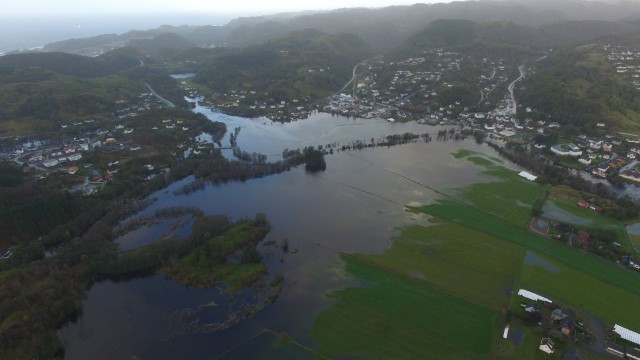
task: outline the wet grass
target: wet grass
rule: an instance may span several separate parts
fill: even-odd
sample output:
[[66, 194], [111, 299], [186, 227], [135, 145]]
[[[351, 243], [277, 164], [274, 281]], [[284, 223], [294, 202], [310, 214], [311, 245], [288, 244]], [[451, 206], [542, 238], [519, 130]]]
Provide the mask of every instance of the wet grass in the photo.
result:
[[509, 291], [516, 279], [515, 275], [524, 252], [524, 248], [479, 231], [442, 220], [431, 219], [433, 225], [427, 227], [415, 226], [404, 229], [398, 237], [394, 238], [392, 247], [380, 255], [357, 255], [362, 259], [420, 281], [425, 282], [435, 287], [496, 311], [500, 311], [509, 302]]
[[620, 267], [616, 264], [598, 257], [569, 248], [559, 243], [535, 234], [522, 227], [506, 221], [498, 216], [490, 214], [472, 206], [465, 205], [449, 199], [444, 200], [419, 208], [413, 208], [413, 211], [417, 211], [440, 217], [464, 226], [486, 233], [522, 246], [546, 257], [557, 261], [571, 268], [579, 270], [599, 280], [621, 288], [640, 296], [640, 279], [637, 274]]
[[547, 258], [559, 271], [555, 272], [534, 264], [524, 265], [520, 272], [520, 283], [522, 287], [551, 298], [588, 312], [602, 319], [610, 325], [617, 323], [632, 329], [640, 330], [640, 312], [632, 311], [640, 302], [640, 295], [635, 294], [588, 275], [581, 271], [573, 269], [551, 259]]
[[260, 359], [269, 360], [289, 359], [294, 360], [310, 360], [327, 359], [321, 355], [299, 343], [285, 334], [278, 334], [268, 329], [264, 329], [259, 333], [219, 355], [213, 358], [217, 360], [238, 359], [246, 359], [255, 357], [255, 354], [260, 354]]
[[[549, 359], [549, 356], [538, 349], [539, 342], [545, 336], [539, 328], [531, 328], [521, 323], [517, 325], [521, 327], [521, 342], [517, 345], [506, 339], [500, 338], [496, 346], [496, 351], [495, 358], [500, 360], [504, 359], [505, 360], [517, 359], [522, 360], [538, 360]], [[516, 323], [512, 323], [512, 332]]]
[[483, 210], [499, 216], [508, 221], [524, 226], [528, 225], [531, 214], [531, 209], [536, 199], [542, 199], [545, 195], [545, 187], [539, 184], [524, 179], [515, 171], [507, 169], [495, 163], [491, 158], [485, 157], [482, 154], [461, 150], [453, 154], [457, 158], [463, 158], [487, 169], [482, 173], [491, 177], [495, 181], [484, 183], [477, 183], [459, 190], [456, 197], [460, 197], [470, 202], [475, 206]]
[[347, 271], [363, 281], [364, 287], [353, 287], [332, 292], [330, 296], [336, 299], [336, 303], [318, 315], [311, 330], [311, 334], [318, 343], [320, 351], [328, 355], [347, 354], [377, 358], [432, 358], [463, 359], [486, 357], [492, 353], [497, 334], [497, 314], [483, 307], [408, 278], [344, 255]]

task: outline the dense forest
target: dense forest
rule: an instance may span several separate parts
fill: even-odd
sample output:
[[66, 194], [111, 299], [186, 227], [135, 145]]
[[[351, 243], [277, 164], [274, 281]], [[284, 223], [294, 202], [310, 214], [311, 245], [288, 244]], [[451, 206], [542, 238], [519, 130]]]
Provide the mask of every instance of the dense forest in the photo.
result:
[[370, 53], [366, 44], [355, 36], [346, 34], [330, 35], [314, 30], [291, 33], [261, 45], [230, 52], [219, 57], [196, 74], [194, 82], [206, 85], [215, 92], [223, 93], [233, 90], [255, 91], [260, 95], [267, 94], [276, 101], [305, 97], [320, 98], [341, 87], [349, 77], [353, 66], [365, 58]]
[[543, 118], [549, 118], [565, 126], [567, 133], [594, 132], [597, 123], [604, 123], [620, 128], [637, 129], [640, 118], [640, 92], [634, 88], [632, 84], [618, 76], [615, 69], [602, 53], [600, 46], [594, 44], [578, 47], [570, 47], [554, 51], [530, 80], [525, 82], [525, 90], [518, 94], [521, 104], [532, 108], [540, 112]]

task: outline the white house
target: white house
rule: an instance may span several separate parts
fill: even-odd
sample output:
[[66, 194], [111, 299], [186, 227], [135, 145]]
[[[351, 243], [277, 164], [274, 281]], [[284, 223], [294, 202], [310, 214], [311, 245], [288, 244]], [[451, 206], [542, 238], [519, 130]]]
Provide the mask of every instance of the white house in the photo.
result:
[[586, 157], [581, 157], [578, 161], [582, 164], [586, 165], [590, 165], [592, 161], [591, 158], [588, 157], [584, 158]]
[[552, 339], [550, 338], [543, 338], [540, 343], [539, 348], [542, 351], [548, 354], [550, 354], [554, 353], [554, 343]]

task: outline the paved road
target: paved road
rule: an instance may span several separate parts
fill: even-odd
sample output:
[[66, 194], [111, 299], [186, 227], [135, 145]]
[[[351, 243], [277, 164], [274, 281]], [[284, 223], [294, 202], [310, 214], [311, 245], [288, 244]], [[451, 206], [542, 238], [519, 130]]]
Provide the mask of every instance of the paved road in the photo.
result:
[[520, 76], [511, 83], [509, 84], [508, 89], [511, 98], [511, 102], [510, 107], [506, 111], [512, 114], [515, 115], [517, 111], [517, 103], [514, 94], [514, 90], [515, 84], [519, 81], [525, 76], [524, 69], [524, 65], [522, 65], [518, 67], [519, 73], [520, 71]]
[[356, 76], [357, 68], [361, 65], [362, 65], [369, 61], [374, 60], [381, 57], [381, 55], [365, 60], [357, 64], [353, 67], [352, 74], [352, 78], [341, 88], [340, 93], [343, 93], [346, 88], [351, 84], [353, 83], [352, 95], [355, 100]]
[[171, 107], [175, 107], [175, 104], [174, 104], [170, 101], [164, 98], [154, 91], [154, 90], [146, 81], [145, 84], [147, 87], [155, 97], [166, 104]]

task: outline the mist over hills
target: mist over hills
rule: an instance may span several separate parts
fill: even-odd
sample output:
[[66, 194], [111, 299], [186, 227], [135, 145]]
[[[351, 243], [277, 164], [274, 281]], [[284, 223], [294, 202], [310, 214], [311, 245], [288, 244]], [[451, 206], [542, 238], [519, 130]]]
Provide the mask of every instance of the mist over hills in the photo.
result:
[[[176, 104], [185, 101], [168, 74], [187, 72], [196, 74], [193, 81], [221, 99], [232, 90], [242, 91], [279, 102], [295, 99], [316, 101], [341, 88], [350, 76], [354, 65], [375, 55], [385, 55], [391, 61], [422, 55], [428, 48], [445, 48], [477, 58], [492, 57], [518, 59], [535, 56], [550, 49], [601, 41], [602, 39], [640, 36], [640, 16], [636, 17], [637, 4], [629, 1], [613, 4], [572, 0], [563, 3], [514, 1], [470, 1], [428, 5], [395, 6], [377, 9], [340, 9], [326, 12], [294, 13], [234, 19], [224, 26], [162, 26], [148, 30], [133, 30], [120, 34], [105, 34], [93, 37], [66, 40], [46, 45], [42, 52], [0, 56], [0, 70], [5, 74], [0, 80], [8, 84], [17, 83], [22, 76], [43, 89], [39, 93], [46, 94], [51, 91], [45, 85], [61, 76], [72, 76], [77, 83], [84, 79], [117, 76], [132, 89], [146, 82], [152, 84]], [[554, 107], [544, 105], [545, 93], [539, 91], [537, 105], [554, 113]], [[65, 109], [60, 114], [79, 116], [79, 111]], [[475, 84], [465, 83], [467, 93], [476, 92]], [[75, 98], [87, 89], [77, 86]], [[5, 115], [19, 114], [19, 107]], [[263, 100], [255, 98], [253, 108]], [[11, 86], [7, 93], [16, 93]], [[248, 116], [261, 115], [244, 112]]]
[[[45, 51], [78, 52], [91, 47], [112, 45], [122, 46], [135, 39], [148, 39], [166, 32], [174, 33], [199, 46], [217, 46], [240, 47], [259, 44], [292, 31], [313, 28], [330, 34], [351, 33], [361, 38], [377, 51], [383, 52], [392, 49], [433, 21], [440, 19], [458, 19], [476, 21], [509, 21], [524, 26], [544, 28], [551, 27], [557, 29], [550, 32], [556, 33], [560, 30], [568, 32], [565, 37], [579, 39], [587, 36], [598, 36], [634, 31], [640, 17], [640, 8], [637, 2], [625, 1], [613, 4], [576, 0], [560, 1], [511, 1], [457, 1], [449, 3], [419, 4], [408, 6], [394, 6], [376, 9], [355, 8], [339, 9], [327, 12], [293, 13], [237, 18], [222, 26], [162, 26], [148, 31], [132, 31], [118, 35], [105, 35], [84, 39], [67, 40], [49, 44], [44, 47]], [[582, 21], [571, 25], [564, 24], [574, 21]]]

